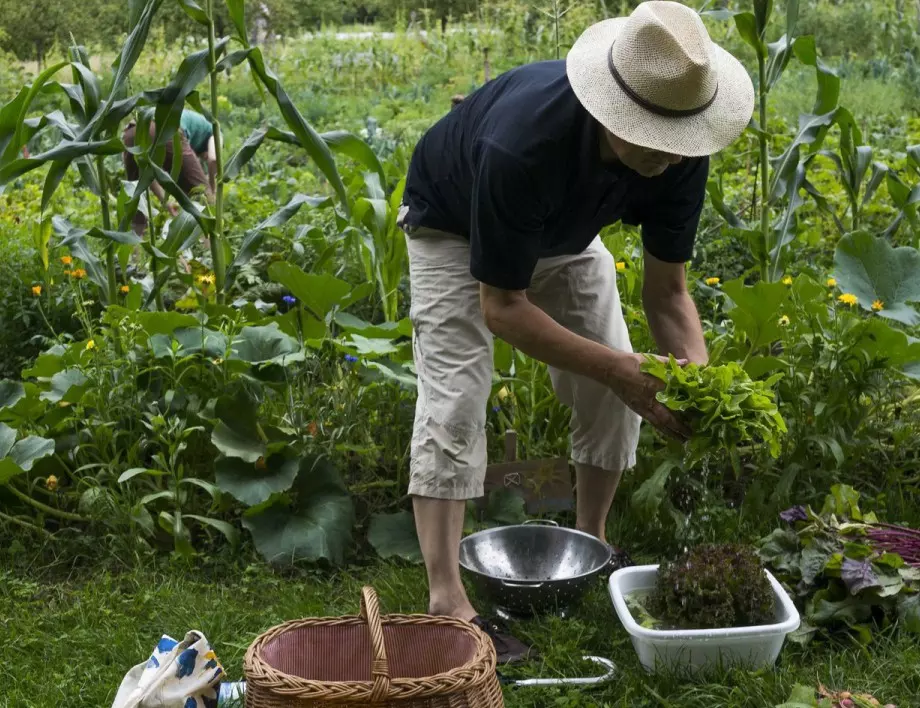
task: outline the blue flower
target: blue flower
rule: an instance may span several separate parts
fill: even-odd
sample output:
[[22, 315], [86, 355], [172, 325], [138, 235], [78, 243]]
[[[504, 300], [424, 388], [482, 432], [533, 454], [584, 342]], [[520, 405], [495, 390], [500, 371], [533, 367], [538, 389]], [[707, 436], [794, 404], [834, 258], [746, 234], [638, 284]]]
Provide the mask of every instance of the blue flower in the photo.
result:
[[498, 413], [501, 409], [501, 407], [497, 405], [496, 405], [492, 407], [493, 412]]
[[295, 304], [297, 299], [290, 295], [285, 295], [282, 299], [285, 303], [291, 306]]
[[350, 354], [346, 354], [344, 358], [346, 362], [351, 363], [356, 363], [359, 359], [355, 356]]

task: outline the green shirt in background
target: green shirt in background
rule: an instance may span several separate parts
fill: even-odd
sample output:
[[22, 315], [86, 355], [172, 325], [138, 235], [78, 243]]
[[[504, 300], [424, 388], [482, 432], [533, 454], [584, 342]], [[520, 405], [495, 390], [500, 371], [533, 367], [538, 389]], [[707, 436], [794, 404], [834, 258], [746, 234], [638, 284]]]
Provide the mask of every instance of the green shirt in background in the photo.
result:
[[212, 136], [213, 132], [211, 123], [205, 119], [202, 115], [194, 111], [186, 109], [182, 113], [180, 121], [180, 125], [181, 129], [185, 134], [192, 148], [197, 155], [206, 152], [209, 140]]

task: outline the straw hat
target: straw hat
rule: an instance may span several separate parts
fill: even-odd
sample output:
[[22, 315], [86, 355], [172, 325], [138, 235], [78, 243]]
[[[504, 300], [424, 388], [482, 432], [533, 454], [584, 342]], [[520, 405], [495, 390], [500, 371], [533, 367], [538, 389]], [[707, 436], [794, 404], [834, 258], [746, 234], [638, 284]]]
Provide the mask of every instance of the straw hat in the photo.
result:
[[736, 58], [712, 42], [698, 14], [680, 3], [660, 0], [650, 0], [640, 4], [629, 17], [604, 20], [588, 28], [575, 43], [566, 59], [567, 74], [576, 96], [589, 113], [616, 136], [635, 145], [688, 157], [709, 155], [719, 151], [737, 139], [748, 124], [754, 109], [754, 89], [748, 73]]

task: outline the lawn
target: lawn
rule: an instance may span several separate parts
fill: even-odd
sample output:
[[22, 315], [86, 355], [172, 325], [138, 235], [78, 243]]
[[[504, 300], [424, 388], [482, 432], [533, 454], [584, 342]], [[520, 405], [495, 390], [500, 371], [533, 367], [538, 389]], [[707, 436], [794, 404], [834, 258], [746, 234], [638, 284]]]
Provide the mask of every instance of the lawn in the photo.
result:
[[[163, 633], [179, 638], [192, 628], [206, 634], [231, 679], [241, 678], [243, 656], [250, 642], [268, 627], [296, 617], [356, 614], [361, 586], [370, 583], [378, 592], [384, 612], [416, 613], [426, 609], [425, 573], [418, 567], [379, 563], [331, 573], [309, 572], [280, 575], [260, 564], [216, 560], [191, 567], [155, 560], [121, 572], [94, 565], [63, 577], [60, 570], [0, 572], [0, 616], [6, 641], [0, 654], [5, 679], [0, 701], [2, 708], [85, 708], [110, 705], [124, 672], [145, 659]], [[639, 665], [628, 636], [615, 617], [605, 586], [600, 582], [570, 617], [543, 617], [516, 625], [514, 629], [541, 649], [541, 660], [514, 670], [515, 678], [586, 676], [593, 668], [578, 659], [586, 654], [608, 657], [619, 670], [613, 683], [598, 688], [508, 688], [505, 694], [507, 706], [669, 706], [684, 708], [770, 708], [783, 702], [796, 682], [866, 692], [904, 708], [920, 705], [920, 650], [916, 638], [893, 630], [879, 633], [870, 648], [845, 641], [814, 643], [806, 648], [787, 644], [774, 670], [755, 672], [731, 671], [702, 682], [685, 682], [676, 677], [648, 676]]]

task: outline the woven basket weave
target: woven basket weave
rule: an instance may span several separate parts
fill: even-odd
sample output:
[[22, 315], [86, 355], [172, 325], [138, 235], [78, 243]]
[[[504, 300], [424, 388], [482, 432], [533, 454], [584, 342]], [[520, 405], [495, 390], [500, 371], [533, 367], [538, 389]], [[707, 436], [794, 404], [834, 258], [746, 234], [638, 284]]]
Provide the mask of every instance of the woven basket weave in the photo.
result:
[[372, 587], [364, 587], [362, 592], [360, 616], [302, 619], [281, 624], [260, 635], [249, 648], [244, 659], [247, 708], [355, 708], [359, 706], [387, 706], [403, 708], [503, 708], [504, 703], [496, 672], [496, 653], [490, 637], [471, 624], [455, 618], [420, 615], [380, 615], [377, 596]]

